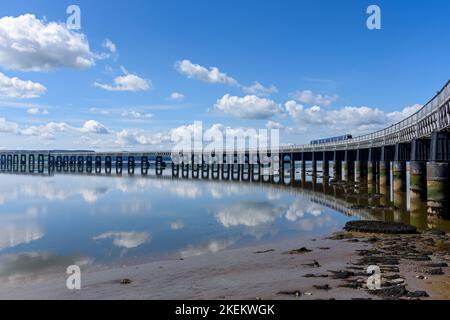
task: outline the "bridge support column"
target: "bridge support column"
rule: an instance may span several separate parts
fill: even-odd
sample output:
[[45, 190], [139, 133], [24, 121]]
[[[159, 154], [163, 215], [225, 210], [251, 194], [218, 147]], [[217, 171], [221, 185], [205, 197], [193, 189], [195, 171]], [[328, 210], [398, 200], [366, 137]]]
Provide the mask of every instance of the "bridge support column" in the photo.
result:
[[439, 162], [427, 162], [427, 198], [428, 214], [440, 218], [449, 218], [450, 205], [449, 201], [450, 191], [450, 168], [449, 163]]
[[367, 175], [368, 183], [372, 184], [375, 180], [376, 176], [376, 162], [372, 161], [368, 161], [367, 164], [368, 171]]
[[420, 161], [411, 161], [410, 164], [410, 197], [411, 201], [422, 201], [426, 200], [426, 184], [427, 186], [426, 179], [426, 162]]
[[290, 180], [291, 184], [294, 184], [295, 182], [295, 163], [294, 154], [291, 154], [290, 157]]
[[354, 162], [355, 180], [355, 181], [359, 182], [361, 181], [362, 167], [362, 162], [358, 160]]
[[329, 162], [326, 156], [326, 152], [323, 152], [322, 165], [322, 171], [323, 179], [328, 179], [329, 177]]
[[406, 190], [406, 162], [404, 161], [394, 161], [393, 164], [393, 190], [396, 192], [405, 192]]
[[430, 162], [427, 163], [427, 197], [428, 215], [430, 216], [447, 219], [450, 217], [450, 200], [449, 202], [450, 194], [450, 139], [449, 134], [441, 132], [433, 132], [431, 137], [430, 150]]
[[348, 181], [352, 180], [352, 176], [354, 176], [354, 162], [346, 160], [346, 161], [343, 162], [343, 180]]
[[333, 160], [333, 180], [337, 181], [341, 180], [342, 176], [342, 162], [340, 158], [338, 156], [338, 152], [336, 151], [334, 151]]
[[380, 161], [379, 166], [380, 166], [379, 173], [380, 186], [390, 186], [390, 162], [388, 161]]
[[301, 163], [301, 177], [302, 181], [304, 181], [306, 176], [306, 162], [303, 158], [302, 160]]

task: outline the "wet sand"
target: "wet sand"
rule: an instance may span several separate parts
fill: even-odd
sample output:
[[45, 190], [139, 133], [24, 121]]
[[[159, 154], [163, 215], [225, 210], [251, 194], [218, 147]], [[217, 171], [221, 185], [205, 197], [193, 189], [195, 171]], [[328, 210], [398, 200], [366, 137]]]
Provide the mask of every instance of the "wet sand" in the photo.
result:
[[[294, 299], [298, 300], [323, 299], [389, 299], [393, 298], [412, 299], [403, 295], [398, 297], [374, 294], [365, 287], [367, 276], [366, 271], [367, 265], [360, 261], [363, 257], [384, 256], [391, 256], [398, 253], [388, 248], [398, 243], [403, 244], [407, 242], [411, 244], [422, 243], [424, 238], [435, 238], [433, 246], [441, 235], [399, 236], [341, 233], [334, 236], [332, 240], [325, 236], [314, 239], [297, 238], [259, 246], [227, 250], [222, 252], [177, 260], [171, 260], [147, 263], [134, 266], [112, 267], [99, 270], [82, 270], [82, 290], [66, 290], [66, 274], [62, 273], [36, 282], [12, 283], [4, 282], [0, 287], [0, 299], [211, 299]], [[387, 266], [388, 261], [382, 261], [383, 286], [405, 287], [408, 292], [426, 291], [429, 297], [420, 297], [420, 299], [448, 299], [450, 291], [449, 267], [443, 267], [441, 275], [426, 274], [431, 268], [426, 265], [450, 260], [449, 252], [438, 242], [439, 250], [435, 253], [430, 253], [431, 260], [423, 261], [399, 259], [398, 270], [393, 266]], [[415, 257], [423, 255], [420, 251]], [[429, 250], [429, 247], [418, 250]]]

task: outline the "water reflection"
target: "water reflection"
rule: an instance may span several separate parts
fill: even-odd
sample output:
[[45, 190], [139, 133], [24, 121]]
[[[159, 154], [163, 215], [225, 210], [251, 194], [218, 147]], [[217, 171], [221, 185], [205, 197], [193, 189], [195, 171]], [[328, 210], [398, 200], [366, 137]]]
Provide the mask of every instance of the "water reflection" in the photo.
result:
[[[0, 277], [15, 279], [20, 276], [37, 277], [43, 272], [56, 269], [64, 273], [66, 266], [75, 262], [86, 264], [125, 264], [140, 260], [193, 257], [247, 244], [254, 244], [289, 236], [326, 234], [340, 229], [349, 219], [380, 219], [410, 223], [421, 229], [434, 226], [449, 230], [448, 221], [428, 220], [425, 203], [410, 201], [408, 193], [393, 193], [390, 187], [383, 187], [378, 184], [361, 181], [338, 182], [331, 180], [308, 176], [301, 180], [286, 180], [282, 183], [268, 183], [264, 178], [257, 182], [249, 182], [210, 180], [196, 180], [172, 177], [169, 171], [161, 176], [97, 175], [76, 175], [64, 174], [46, 177], [29, 175], [3, 175], [0, 184]], [[280, 181], [276, 175], [272, 182]]]

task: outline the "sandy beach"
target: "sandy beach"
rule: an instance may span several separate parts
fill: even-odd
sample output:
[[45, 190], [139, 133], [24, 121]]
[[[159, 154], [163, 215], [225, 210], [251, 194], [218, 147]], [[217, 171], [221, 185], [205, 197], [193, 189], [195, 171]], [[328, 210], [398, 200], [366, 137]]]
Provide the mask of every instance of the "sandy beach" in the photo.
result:
[[[345, 233], [337, 233], [330, 240], [330, 235], [310, 239], [302, 238], [285, 240], [268, 245], [227, 250], [218, 253], [183, 259], [154, 262], [132, 266], [114, 267], [82, 272], [82, 290], [67, 290], [66, 285], [66, 273], [56, 274], [36, 282], [4, 283], [0, 288], [0, 299], [176, 299], [370, 299], [404, 298], [437, 299], [449, 299], [450, 282], [445, 261], [449, 261], [449, 253], [444, 245], [448, 245], [448, 236], [430, 233], [404, 236]], [[392, 291], [375, 293], [369, 292], [365, 286], [367, 281], [366, 266], [361, 260], [371, 256], [371, 261], [376, 262], [377, 252], [381, 253], [379, 262], [382, 270], [383, 288], [402, 288], [403, 292]], [[395, 254], [400, 254], [395, 246], [402, 245], [405, 241], [418, 250], [416, 255], [395, 262], [392, 253], [386, 253], [381, 250], [397, 250]], [[416, 243], [426, 243], [440, 248], [434, 251], [424, 247], [419, 249]], [[426, 253], [429, 258], [423, 258]]]

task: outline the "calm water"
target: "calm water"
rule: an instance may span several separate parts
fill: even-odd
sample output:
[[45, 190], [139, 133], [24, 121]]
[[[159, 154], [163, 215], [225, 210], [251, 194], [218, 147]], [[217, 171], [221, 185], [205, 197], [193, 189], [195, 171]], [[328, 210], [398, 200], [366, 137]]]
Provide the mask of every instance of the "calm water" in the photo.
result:
[[395, 202], [394, 195], [387, 191], [386, 196], [368, 200], [367, 193], [377, 193], [381, 191], [331, 186], [321, 181], [298, 183], [294, 186], [273, 185], [268, 183], [194, 180], [170, 177], [170, 170], [166, 170], [165, 177], [145, 176], [83, 175], [58, 174], [51, 176], [0, 174], [0, 277], [12, 280], [33, 277], [52, 270], [64, 270], [69, 265], [74, 263], [91, 266], [107, 264], [127, 264], [167, 258], [179, 258], [196, 256], [250, 244], [259, 244], [287, 237], [323, 235], [341, 229], [347, 220], [363, 218], [374, 218], [404, 221], [425, 227], [429, 224], [423, 211], [415, 211], [415, 215], [408, 211], [410, 204], [404, 199], [396, 210], [369, 210], [363, 207], [374, 200], [377, 204]]

